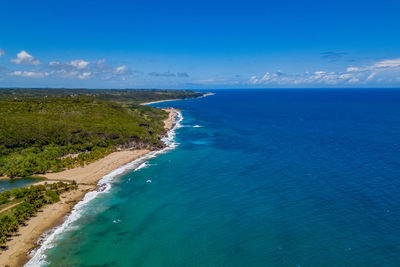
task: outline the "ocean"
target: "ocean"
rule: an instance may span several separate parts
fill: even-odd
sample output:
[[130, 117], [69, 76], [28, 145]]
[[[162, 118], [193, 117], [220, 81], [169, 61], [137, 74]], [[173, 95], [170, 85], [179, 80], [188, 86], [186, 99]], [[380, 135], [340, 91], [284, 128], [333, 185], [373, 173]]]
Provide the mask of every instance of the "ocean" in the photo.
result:
[[400, 90], [378, 89], [294, 89], [290, 90], [216, 90], [216, 95], [195, 99], [154, 104], [159, 107], [174, 107], [180, 109], [183, 119], [169, 140], [174, 142], [170, 150], [141, 162], [136, 162], [111, 174], [103, 181], [107, 188], [103, 193], [93, 193], [79, 206], [65, 225], [52, 235], [30, 263], [54, 266], [339, 266], [400, 266]]

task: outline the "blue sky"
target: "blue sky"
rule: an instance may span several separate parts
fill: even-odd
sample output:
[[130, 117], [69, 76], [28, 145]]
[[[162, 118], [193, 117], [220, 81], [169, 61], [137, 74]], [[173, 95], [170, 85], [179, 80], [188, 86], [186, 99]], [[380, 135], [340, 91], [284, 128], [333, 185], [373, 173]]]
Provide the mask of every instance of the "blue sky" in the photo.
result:
[[128, 1], [5, 1], [0, 4], [0, 87], [73, 87], [96, 88], [216, 88], [344, 87], [400, 87], [400, 2], [383, 0], [345, 1], [252, 1]]

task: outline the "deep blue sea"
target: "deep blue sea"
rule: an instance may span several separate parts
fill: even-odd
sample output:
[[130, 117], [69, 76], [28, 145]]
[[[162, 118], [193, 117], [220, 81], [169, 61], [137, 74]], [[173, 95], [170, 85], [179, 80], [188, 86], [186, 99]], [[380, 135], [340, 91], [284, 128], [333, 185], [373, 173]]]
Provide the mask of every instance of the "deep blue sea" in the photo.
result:
[[400, 90], [301, 90], [218, 90], [214, 96], [182, 101], [166, 102], [156, 105], [162, 107], [175, 107], [181, 109], [184, 119], [176, 134], [177, 148], [147, 161], [145, 167], [116, 177], [109, 192], [100, 195], [84, 207], [80, 218], [74, 222], [51, 243], [55, 246], [45, 251], [46, 260], [52, 266], [319, 266], [400, 266]]

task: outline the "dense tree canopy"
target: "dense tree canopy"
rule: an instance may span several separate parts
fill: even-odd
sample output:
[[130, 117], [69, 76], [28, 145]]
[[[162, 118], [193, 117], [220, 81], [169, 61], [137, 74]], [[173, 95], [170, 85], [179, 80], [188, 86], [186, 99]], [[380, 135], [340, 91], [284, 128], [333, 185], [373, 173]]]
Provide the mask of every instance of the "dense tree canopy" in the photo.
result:
[[6, 175], [12, 177], [18, 177], [41, 173], [48, 171], [57, 171], [83, 164], [98, 159], [119, 148], [142, 148], [155, 149], [163, 146], [160, 137], [164, 132], [163, 120], [167, 117], [167, 113], [160, 109], [138, 105], [142, 102], [164, 99], [194, 97], [202, 94], [186, 91], [136, 90], [67, 90], [33, 89], [29, 90], [3, 89], [0, 93], [0, 175]]
[[61, 182], [51, 184], [31, 186], [28, 188], [15, 188], [9, 191], [0, 192], [0, 198], [2, 202], [0, 206], [15, 203], [15, 206], [1, 213], [0, 214], [0, 244], [4, 244], [10, 235], [18, 230], [19, 226], [25, 222], [37, 212], [42, 207], [47, 204], [58, 202], [60, 200], [59, 195], [64, 192], [69, 190], [76, 189], [76, 183], [74, 182], [69, 184]]

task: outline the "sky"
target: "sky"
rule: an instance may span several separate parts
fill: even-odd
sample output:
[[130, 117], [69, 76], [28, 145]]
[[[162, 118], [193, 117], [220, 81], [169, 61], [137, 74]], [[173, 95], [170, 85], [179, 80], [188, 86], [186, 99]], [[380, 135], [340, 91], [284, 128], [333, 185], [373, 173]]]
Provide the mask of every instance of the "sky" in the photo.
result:
[[33, 1], [3, 0], [0, 4], [0, 87], [52, 87], [75, 88], [167, 88], [181, 89], [256, 88], [387, 88], [400, 88], [400, 0], [357, 0], [314, 1], [308, 0], [220, 1], [216, 0], [190, 1], [120, 1], [85, 0]]

